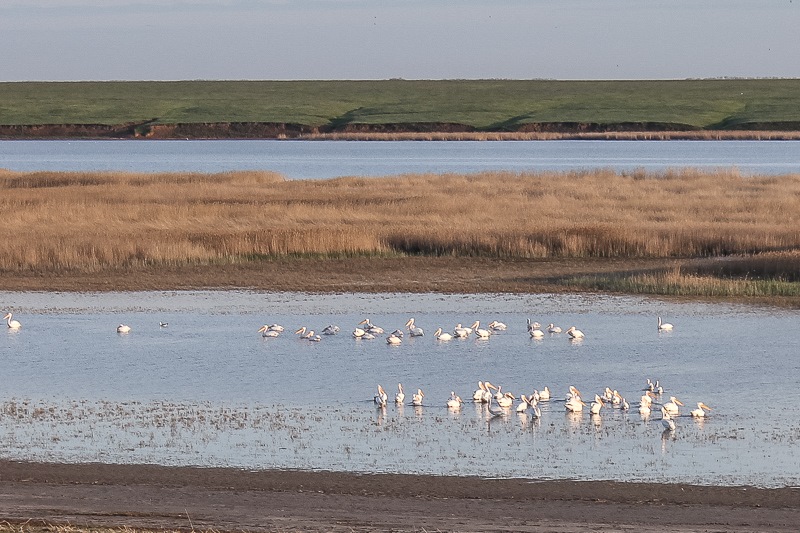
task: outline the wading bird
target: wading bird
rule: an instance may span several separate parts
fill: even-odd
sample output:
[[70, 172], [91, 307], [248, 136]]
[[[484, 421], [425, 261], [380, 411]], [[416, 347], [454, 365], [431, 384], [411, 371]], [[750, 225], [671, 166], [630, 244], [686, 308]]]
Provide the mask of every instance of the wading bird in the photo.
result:
[[702, 402], [697, 402], [697, 409], [693, 410], [690, 412], [693, 417], [698, 418], [705, 417], [705, 410], [710, 411], [713, 409], [706, 405]]
[[401, 404], [404, 402], [405, 396], [402, 385], [401, 383], [398, 383], [398, 391], [395, 396], [395, 403], [397, 404]]
[[422, 328], [416, 327], [415, 323], [415, 319], [412, 317], [407, 321], [406, 325], [412, 337], [424, 336], [424, 331]]
[[21, 323], [17, 320], [13, 320], [12, 317], [12, 313], [10, 312], [3, 317], [7, 322], [7, 324], [8, 328], [13, 329], [18, 329], [21, 327]]
[[673, 329], [673, 325], [670, 323], [664, 323], [663, 324], [662, 319], [659, 315], [658, 320], [658, 330], [661, 331], [670, 331]]
[[584, 333], [580, 330], [576, 329], [576, 326], [572, 326], [567, 330], [567, 334], [573, 339], [581, 339], [585, 337]]
[[437, 340], [444, 341], [448, 341], [452, 339], [453, 337], [454, 336], [449, 333], [444, 333], [442, 332], [442, 328], [438, 328], [434, 334], [434, 336]]
[[280, 333], [278, 330], [272, 329], [268, 325], [264, 325], [258, 330], [262, 335], [263, 338], [272, 337], [270, 338], [278, 337]]

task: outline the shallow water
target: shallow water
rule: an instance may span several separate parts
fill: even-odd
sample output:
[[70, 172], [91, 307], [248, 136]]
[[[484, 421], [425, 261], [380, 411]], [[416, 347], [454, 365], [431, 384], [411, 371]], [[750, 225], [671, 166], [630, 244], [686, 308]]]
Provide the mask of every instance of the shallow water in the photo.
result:
[[[266, 468], [302, 468], [376, 472], [406, 472], [513, 477], [676, 481], [709, 484], [773, 486], [800, 486], [800, 424], [790, 409], [800, 401], [797, 312], [744, 306], [663, 302], [644, 298], [564, 295], [319, 295], [231, 291], [121, 293], [117, 294], [0, 293], [3, 310], [12, 310], [24, 327], [0, 335], [4, 379], [0, 407], [0, 457], [70, 462], [87, 461]], [[518, 395], [549, 386], [555, 400], [543, 405], [541, 420], [515, 414], [490, 419], [484, 406], [466, 403], [458, 413], [443, 407], [451, 391], [469, 399], [479, 380], [488, 380]], [[636, 408], [647, 378], [659, 379], [668, 392], [685, 402], [684, 415], [700, 400], [714, 408], [703, 422], [682, 415], [675, 433], [663, 433], [659, 413], [642, 420]], [[562, 399], [569, 385], [576, 385], [588, 400], [607, 386], [620, 391], [632, 405], [628, 412], [605, 408], [599, 417], [566, 415]], [[383, 335], [372, 341], [354, 340], [349, 333], [365, 316], [388, 330], [401, 327], [411, 315], [427, 334], [422, 338], [405, 337], [401, 346], [388, 346]], [[431, 334], [439, 325], [449, 332], [456, 323], [470, 324], [500, 319], [510, 327], [486, 341], [472, 339], [437, 342]], [[371, 399], [379, 382], [393, 396], [398, 382], [403, 382], [408, 397], [419, 387], [425, 392], [424, 408], [389, 405], [385, 410], [375, 409]], [[588, 335], [577, 345], [561, 334], [532, 341], [525, 328], [527, 317], [545, 324], [576, 325]], [[291, 334], [302, 325], [318, 331], [331, 322], [343, 331], [314, 344]], [[256, 332], [263, 323], [282, 323], [287, 329], [279, 338], [263, 338]], [[675, 324], [675, 331], [660, 334], [655, 327], [657, 314]], [[133, 327], [127, 336], [114, 331], [119, 322]]]

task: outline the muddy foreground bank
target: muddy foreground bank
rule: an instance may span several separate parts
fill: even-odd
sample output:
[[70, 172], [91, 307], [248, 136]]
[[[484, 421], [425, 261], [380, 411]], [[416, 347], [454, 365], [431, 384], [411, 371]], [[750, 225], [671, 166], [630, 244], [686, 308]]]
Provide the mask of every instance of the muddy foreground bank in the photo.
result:
[[64, 465], [0, 461], [0, 520], [15, 524], [69, 524], [76, 527], [125, 526], [136, 528], [237, 531], [471, 531], [573, 532], [590, 530], [613, 531], [795, 531], [800, 520], [800, 489], [771, 489], [601, 482], [501, 480], [413, 475], [362, 475], [346, 473], [282, 471], [245, 472], [231, 469], [114, 465]]

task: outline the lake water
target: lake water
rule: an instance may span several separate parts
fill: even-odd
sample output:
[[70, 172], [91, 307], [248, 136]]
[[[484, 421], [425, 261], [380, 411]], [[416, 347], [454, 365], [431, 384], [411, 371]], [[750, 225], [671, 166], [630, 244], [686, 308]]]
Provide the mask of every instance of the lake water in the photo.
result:
[[323, 179], [344, 176], [388, 176], [406, 173], [467, 173], [502, 170], [519, 172], [566, 171], [606, 168], [622, 172], [643, 169], [652, 171], [686, 167], [708, 170], [736, 167], [743, 175], [800, 173], [800, 141], [465, 141], [443, 142], [409, 141], [376, 142], [360, 141], [283, 141], [269, 140], [181, 141], [0, 141], [0, 167], [18, 171], [95, 171], [106, 170], [140, 172], [184, 171], [211, 172], [258, 169], [280, 172], [291, 179]]
[[[663, 481], [776, 487], [800, 485], [800, 424], [794, 410], [800, 400], [799, 311], [712, 304], [664, 302], [648, 298], [571, 295], [306, 294], [235, 291], [91, 294], [0, 292], [0, 303], [24, 324], [20, 330], [0, 333], [3, 383], [0, 399], [0, 456], [7, 459], [79, 462], [90, 461], [238, 467], [247, 469], [294, 468], [373, 472], [403, 472], [533, 478]], [[470, 399], [478, 380], [488, 380], [517, 395], [550, 386], [554, 400], [543, 404], [540, 420], [515, 414], [491, 419], [484, 406], [467, 401], [458, 412], [444, 407], [451, 391]], [[686, 403], [675, 432], [664, 432], [657, 412], [643, 419], [636, 408], [647, 378], [659, 379], [668, 392]], [[570, 384], [579, 388], [587, 401], [606, 387], [618, 390], [632, 404], [629, 412], [605, 407], [600, 416], [565, 413], [563, 398]], [[411, 315], [427, 334], [389, 347], [382, 334], [372, 341], [354, 339], [350, 333], [365, 316], [388, 330], [401, 327]], [[458, 323], [469, 324], [501, 319], [509, 328], [484, 341], [473, 338], [440, 343], [431, 334], [438, 326], [450, 331]], [[423, 408], [404, 405], [377, 409], [371, 400], [379, 383], [393, 396], [398, 383], [404, 384], [408, 397], [419, 387], [425, 392]], [[577, 327], [587, 333], [583, 342], [573, 343], [563, 334], [532, 340], [525, 329], [526, 319]], [[342, 333], [311, 343], [291, 333], [302, 325], [318, 331], [328, 324], [339, 324]], [[277, 338], [264, 338], [256, 331], [264, 324], [281, 323], [287, 330]], [[687, 413], [701, 400], [713, 408], [705, 420], [693, 420]], [[676, 326], [670, 333], [656, 331], [658, 314]], [[115, 333], [119, 322], [133, 327], [129, 334]]]

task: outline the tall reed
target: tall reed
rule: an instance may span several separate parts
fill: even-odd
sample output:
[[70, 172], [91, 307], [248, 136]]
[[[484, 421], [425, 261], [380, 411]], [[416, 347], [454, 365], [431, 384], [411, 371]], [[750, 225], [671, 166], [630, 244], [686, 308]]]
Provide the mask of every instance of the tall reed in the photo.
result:
[[293, 255], [335, 257], [383, 255], [436, 255], [508, 258], [649, 257], [700, 257], [800, 250], [800, 175], [743, 177], [735, 171], [703, 172], [689, 169], [660, 172], [613, 172], [523, 173], [493, 172], [470, 175], [406, 175], [393, 177], [292, 181], [270, 172], [142, 174], [114, 173], [0, 172], [0, 214], [3, 218], [4, 237], [0, 242], [0, 271], [94, 271], [152, 265], [222, 264]]

